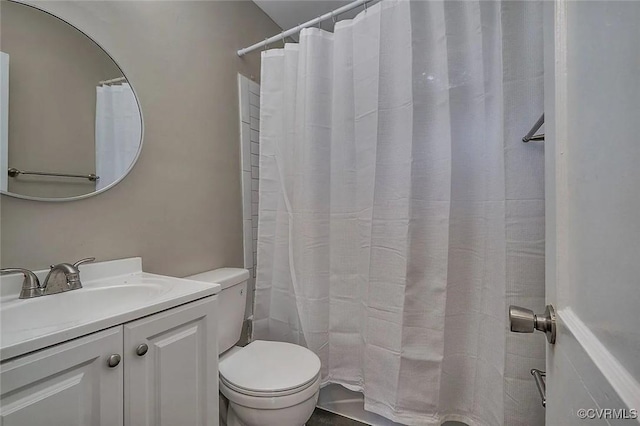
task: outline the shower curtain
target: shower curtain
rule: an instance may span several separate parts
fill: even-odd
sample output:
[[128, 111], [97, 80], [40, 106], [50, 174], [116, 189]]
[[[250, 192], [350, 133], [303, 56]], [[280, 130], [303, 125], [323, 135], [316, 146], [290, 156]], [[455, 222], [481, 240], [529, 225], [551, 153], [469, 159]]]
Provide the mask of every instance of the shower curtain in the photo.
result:
[[262, 53], [258, 255], [253, 338], [289, 341], [310, 347], [321, 358], [323, 383], [336, 383], [364, 393], [365, 409], [406, 425], [437, 425], [446, 420], [459, 420], [471, 425], [543, 425], [544, 413], [528, 370], [544, 367], [544, 339], [515, 338], [507, 333], [506, 306], [512, 302], [541, 309], [544, 304], [544, 232], [543, 145], [523, 144], [520, 139], [542, 111], [542, 4], [529, 2], [383, 0], [353, 19], [337, 23], [333, 34], [314, 28], [302, 30], [299, 43]]
[[124, 84], [97, 86], [96, 91], [96, 114], [95, 133], [96, 155], [96, 175], [100, 177], [96, 184], [96, 190], [104, 188], [122, 177], [132, 164], [138, 152], [142, 130], [141, 125], [138, 105], [133, 91], [128, 83]]

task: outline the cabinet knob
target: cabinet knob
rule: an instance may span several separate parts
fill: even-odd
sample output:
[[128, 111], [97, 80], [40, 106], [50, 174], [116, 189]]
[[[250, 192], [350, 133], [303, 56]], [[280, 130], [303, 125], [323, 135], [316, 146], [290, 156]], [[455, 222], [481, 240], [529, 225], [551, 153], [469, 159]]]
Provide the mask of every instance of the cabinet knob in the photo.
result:
[[114, 367], [118, 366], [121, 360], [121, 356], [118, 354], [112, 354], [112, 355], [108, 357], [107, 364], [110, 368], [114, 368]]
[[136, 354], [139, 356], [144, 356], [148, 351], [148, 345], [144, 343], [141, 344], [136, 347]]

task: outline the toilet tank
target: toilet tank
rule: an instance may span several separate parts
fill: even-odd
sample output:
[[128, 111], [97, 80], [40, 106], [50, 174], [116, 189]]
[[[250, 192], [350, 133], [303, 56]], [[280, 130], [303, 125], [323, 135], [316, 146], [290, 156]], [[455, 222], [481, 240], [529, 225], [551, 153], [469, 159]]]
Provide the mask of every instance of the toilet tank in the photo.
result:
[[221, 268], [186, 277], [188, 279], [210, 283], [216, 283], [221, 285], [221, 291], [218, 295], [218, 353], [221, 354], [235, 345], [240, 339], [244, 318], [247, 295], [247, 281], [249, 278], [249, 271], [241, 268]]

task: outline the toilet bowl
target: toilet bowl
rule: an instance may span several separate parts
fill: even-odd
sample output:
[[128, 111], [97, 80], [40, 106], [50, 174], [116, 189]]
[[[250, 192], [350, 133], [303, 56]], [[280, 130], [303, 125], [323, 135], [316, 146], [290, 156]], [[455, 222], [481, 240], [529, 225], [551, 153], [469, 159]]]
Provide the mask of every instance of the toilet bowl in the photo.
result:
[[228, 400], [226, 422], [227, 426], [302, 426], [310, 417], [317, 403], [320, 384], [320, 360], [314, 353], [305, 348], [293, 344], [258, 340], [251, 343], [243, 348], [234, 348], [221, 357], [219, 365], [219, 379], [220, 392]]
[[249, 273], [246, 269], [232, 268], [223, 268], [187, 277], [189, 279], [220, 284], [222, 289], [219, 295], [218, 335], [219, 357], [220, 424], [228, 426], [303, 426], [313, 413], [318, 399], [320, 384], [320, 360], [312, 351], [298, 345], [282, 342], [256, 340], [244, 347], [234, 346], [240, 338], [245, 309], [247, 284]]

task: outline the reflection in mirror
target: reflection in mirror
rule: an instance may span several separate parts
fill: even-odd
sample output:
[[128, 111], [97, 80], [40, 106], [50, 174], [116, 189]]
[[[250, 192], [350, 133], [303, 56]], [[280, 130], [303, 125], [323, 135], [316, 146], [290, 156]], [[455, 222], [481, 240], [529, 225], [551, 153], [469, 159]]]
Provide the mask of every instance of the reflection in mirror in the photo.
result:
[[94, 193], [108, 187], [123, 178], [137, 157], [141, 146], [142, 121], [138, 103], [133, 90], [119, 67], [107, 53], [82, 32], [60, 19], [33, 7], [7, 0], [1, 0], [0, 8], [0, 191], [14, 196], [56, 199], [69, 199]]

